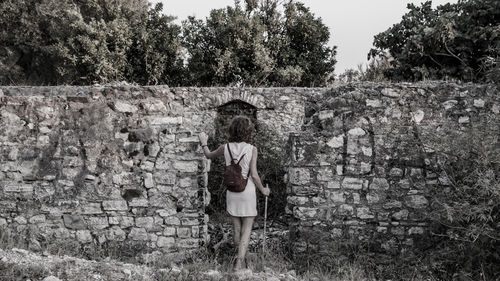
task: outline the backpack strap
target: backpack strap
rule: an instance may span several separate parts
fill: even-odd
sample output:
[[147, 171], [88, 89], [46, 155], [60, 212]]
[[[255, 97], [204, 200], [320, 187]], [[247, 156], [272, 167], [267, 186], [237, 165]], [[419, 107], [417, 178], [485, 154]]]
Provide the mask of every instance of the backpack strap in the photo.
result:
[[[227, 143], [227, 146], [228, 150], [231, 160], [232, 163], [234, 163], [234, 159], [231, 152], [229, 145], [229, 143]], [[241, 160], [242, 160], [245, 155], [244, 153], [240, 158], [236, 164], [240, 165], [239, 164]]]

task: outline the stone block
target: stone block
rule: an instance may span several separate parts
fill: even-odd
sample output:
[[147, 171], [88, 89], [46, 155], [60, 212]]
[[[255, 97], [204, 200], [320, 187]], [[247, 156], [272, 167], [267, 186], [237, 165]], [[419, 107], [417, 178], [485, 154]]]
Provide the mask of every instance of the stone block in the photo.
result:
[[323, 167], [318, 170], [317, 179], [319, 181], [328, 181], [326, 182], [333, 180], [334, 176], [334, 174], [331, 168], [329, 167]]
[[389, 188], [389, 184], [386, 178], [374, 178], [373, 179], [369, 187], [370, 189], [375, 190], [388, 190]]
[[326, 144], [328, 144], [326, 145], [332, 148], [340, 148], [344, 146], [344, 136], [342, 135], [331, 138]]
[[189, 238], [187, 239], [182, 239], [178, 240], [176, 244], [181, 248], [188, 249], [198, 248], [200, 244], [200, 240], [198, 239], [193, 238]]
[[310, 183], [311, 177], [309, 169], [305, 168], [290, 168], [288, 172], [289, 179], [291, 184], [298, 185], [302, 185]]
[[366, 99], [366, 104], [367, 106], [377, 108], [382, 106], [382, 104], [380, 100], [376, 99], [372, 100], [370, 99]]
[[350, 129], [348, 132], [348, 135], [353, 136], [359, 137], [360, 136], [364, 136], [366, 133], [366, 131], [361, 128], [357, 127], [357, 128]]
[[342, 216], [352, 216], [354, 212], [354, 207], [350, 205], [346, 204], [342, 204], [338, 209], [338, 214]]
[[424, 234], [425, 231], [423, 227], [412, 227], [408, 230], [408, 234], [411, 235], [420, 235]]
[[192, 226], [191, 229], [192, 236], [193, 238], [197, 238], [200, 237], [200, 227], [198, 226]]
[[378, 193], [370, 191], [370, 192], [367, 193], [366, 197], [368, 204], [372, 204], [377, 203], [380, 201], [380, 197]]
[[17, 224], [24, 225], [28, 223], [26, 222], [28, 222], [24, 216], [20, 215], [21, 216], [17, 216], [14, 218], [14, 222], [16, 222]]
[[128, 235], [128, 238], [135, 241], [147, 241], [148, 239], [148, 234], [145, 228], [138, 228], [134, 227], [134, 229], [133, 227]]
[[120, 100], [116, 100], [114, 103], [114, 110], [124, 113], [133, 113], [137, 111], [138, 109], [136, 106], [124, 101]]
[[146, 119], [148, 119], [150, 124], [153, 125], [179, 125], [183, 123], [183, 118], [181, 117], [158, 116], [150, 116]]
[[170, 185], [174, 185], [176, 182], [176, 175], [175, 173], [163, 172], [158, 172], [154, 173], [154, 181], [159, 184]]
[[149, 189], [154, 187], [153, 176], [151, 173], [148, 173], [144, 174], [144, 184], [145, 188]]
[[193, 136], [189, 137], [179, 138], [178, 141], [180, 143], [199, 143], [199, 139], [198, 136]]
[[108, 219], [107, 217], [89, 217], [87, 220], [89, 228], [92, 230], [101, 230], [106, 228], [109, 226]]
[[399, 168], [393, 168], [389, 171], [389, 175], [393, 177], [402, 177], [403, 175], [403, 170]]
[[185, 227], [178, 227], [176, 233], [177, 233], [177, 237], [184, 238], [192, 237], [191, 236], [191, 228]]
[[87, 228], [87, 226], [82, 216], [76, 215], [64, 214], [63, 217], [64, 224], [67, 228], [72, 229], [78, 230], [82, 230]]
[[474, 107], [481, 108], [483, 108], [485, 105], [485, 101], [481, 99], [474, 99], [473, 103]]
[[165, 220], [165, 224], [168, 225], [172, 225], [176, 226], [181, 225], [180, 219], [174, 216], [169, 216], [171, 217], [167, 217], [163, 220]]
[[362, 147], [361, 148], [361, 149], [363, 153], [363, 155], [368, 156], [366, 157], [371, 157], [373, 154], [372, 147], [364, 146]]
[[29, 219], [29, 223], [33, 224], [42, 223], [46, 221], [46, 216], [44, 214], [40, 214], [38, 215], [33, 216]]
[[294, 217], [300, 220], [316, 219], [315, 218], [318, 212], [318, 209], [316, 208], [302, 207], [294, 207], [293, 209], [293, 213]]
[[343, 233], [343, 230], [340, 228], [332, 228], [330, 232], [333, 237], [342, 237]]
[[383, 204], [383, 208], [385, 209], [400, 208], [402, 207], [402, 203], [399, 201], [395, 200], [391, 200], [391, 201], [386, 202]]
[[177, 214], [177, 212], [175, 208], [170, 208], [172, 209], [164, 209], [156, 210], [156, 213], [160, 216], [166, 218], [164, 217], [168, 217]]
[[309, 200], [307, 197], [301, 196], [288, 196], [287, 199], [288, 204], [290, 204], [296, 206], [302, 206], [306, 204]]
[[392, 98], [396, 98], [400, 97], [401, 94], [400, 91], [392, 88], [384, 88], [383, 90], [382, 88], [381, 94], [384, 96]]
[[123, 200], [108, 200], [102, 202], [102, 205], [105, 211], [128, 211], [128, 208], [127, 201]]
[[176, 228], [174, 227], [165, 227], [165, 229], [163, 231], [163, 235], [168, 236], [175, 236], [176, 232]]
[[148, 207], [149, 205], [149, 201], [147, 199], [141, 198], [134, 198], [128, 202], [128, 205], [131, 207]]
[[354, 204], [360, 204], [361, 202], [361, 197], [359, 193], [352, 193], [353, 200]]
[[172, 237], [165, 237], [161, 236], [157, 238], [156, 245], [161, 248], [168, 248], [173, 247], [176, 243], [175, 244], [175, 239]]
[[184, 177], [179, 180], [179, 187], [183, 188], [192, 187], [193, 187], [193, 182], [195, 182], [195, 180], [194, 180], [190, 177]]
[[87, 203], [80, 207], [80, 211], [82, 214], [93, 215], [98, 214], [102, 214], [103, 212], [101, 207], [101, 203], [97, 203], [93, 202], [95, 203]]
[[88, 243], [93, 241], [93, 238], [91, 232], [88, 230], [77, 230], [76, 232], [76, 236], [77, 240], [83, 243]]
[[125, 232], [121, 228], [117, 226], [114, 226], [112, 227], [106, 231], [105, 235], [107, 240], [112, 241], [123, 241], [125, 240], [127, 236]]
[[404, 209], [397, 212], [393, 213], [391, 217], [396, 220], [400, 221], [405, 220], [408, 218], [408, 214], [409, 214], [408, 210]]
[[416, 209], [422, 209], [427, 207], [428, 205], [428, 200], [422, 195], [411, 195], [406, 198], [405, 202], [408, 207]]
[[184, 217], [182, 218], [181, 219], [181, 225], [186, 226], [192, 226], [199, 225], [200, 223], [198, 218], [188, 218]]
[[339, 189], [341, 188], [341, 184], [340, 180], [333, 180], [328, 182], [327, 187], [329, 189]]
[[346, 197], [343, 191], [331, 191], [329, 197], [330, 201], [334, 203], [345, 203], [346, 201]]
[[342, 182], [342, 188], [345, 189], [353, 189], [358, 190], [363, 188], [363, 179], [358, 178], [346, 177], [345, 177]]
[[392, 227], [391, 229], [391, 233], [398, 236], [402, 236], [405, 234], [405, 230], [404, 227]]
[[163, 113], [167, 112], [167, 110], [164, 103], [161, 100], [157, 99], [152, 99], [150, 100], [142, 101], [141, 104], [144, 109], [149, 113], [153, 113], [157, 112], [159, 113]]
[[4, 192], [9, 193], [32, 193], [33, 191], [33, 185], [20, 183], [14, 183], [2, 182], [3, 190]]
[[123, 228], [127, 228], [135, 225], [134, 223], [134, 219], [133, 217], [119, 216], [111, 216], [113, 217], [109, 217], [108, 220], [110, 225], [118, 225]]
[[136, 226], [140, 228], [151, 229], [153, 228], [154, 224], [154, 218], [152, 217], [136, 217], [135, 220]]
[[194, 173], [198, 171], [198, 161], [177, 161], [173, 163], [173, 168], [180, 172], [189, 173]]
[[318, 186], [310, 186], [298, 185], [296, 186], [292, 186], [292, 194], [297, 195], [308, 195], [315, 196], [321, 193], [322, 193], [322, 188]]
[[358, 207], [357, 210], [357, 217], [361, 219], [371, 219], [375, 218], [375, 217], [371, 211], [368, 207]]
[[332, 110], [322, 110], [321, 112], [320, 110], [318, 117], [320, 121], [321, 121], [335, 117], [334, 116], [334, 111]]

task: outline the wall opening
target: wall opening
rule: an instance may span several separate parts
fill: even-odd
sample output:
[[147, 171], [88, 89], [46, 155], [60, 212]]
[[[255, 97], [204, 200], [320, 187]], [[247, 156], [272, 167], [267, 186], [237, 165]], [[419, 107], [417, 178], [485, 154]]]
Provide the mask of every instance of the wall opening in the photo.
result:
[[[259, 149], [258, 168], [259, 174], [264, 184], [268, 183], [272, 190], [270, 201], [268, 208], [268, 217], [273, 218], [277, 218], [284, 213], [286, 202], [286, 190], [284, 182], [284, 148], [285, 144], [281, 139], [277, 132], [264, 123], [265, 120], [258, 120], [259, 111], [255, 106], [240, 100], [234, 100], [218, 107], [217, 110], [217, 116], [215, 122], [215, 129], [209, 140], [210, 148], [215, 149], [219, 144], [227, 143], [228, 139], [227, 132], [232, 118], [238, 115], [243, 115], [249, 117], [255, 125], [256, 132], [251, 143]], [[209, 205], [206, 210], [207, 214], [211, 216], [211, 221], [215, 223], [219, 218], [225, 218], [225, 189], [222, 185], [224, 164], [224, 158], [213, 159], [211, 169], [208, 175], [208, 189], [211, 194], [211, 200]], [[258, 212], [261, 216], [264, 211], [263, 197], [258, 195]]]

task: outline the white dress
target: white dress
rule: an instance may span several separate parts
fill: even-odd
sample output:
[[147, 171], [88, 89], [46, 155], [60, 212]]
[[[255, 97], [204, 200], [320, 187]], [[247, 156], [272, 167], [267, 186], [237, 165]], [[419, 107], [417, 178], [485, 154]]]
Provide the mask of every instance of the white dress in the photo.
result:
[[[244, 192], [236, 192], [226, 191], [226, 201], [227, 211], [230, 215], [238, 217], [248, 217], [257, 216], [256, 199], [256, 187], [251, 177], [249, 177]], [[252, 157], [253, 149], [253, 145], [243, 142], [238, 143], [229, 143], [230, 148], [232, 155], [236, 162], [240, 159], [243, 154], [245, 155], [239, 164], [242, 168], [242, 174], [245, 179], [249, 175], [250, 163]], [[227, 149], [227, 144], [225, 144], [224, 149], [225, 165], [230, 165], [231, 161], [229, 153]]]

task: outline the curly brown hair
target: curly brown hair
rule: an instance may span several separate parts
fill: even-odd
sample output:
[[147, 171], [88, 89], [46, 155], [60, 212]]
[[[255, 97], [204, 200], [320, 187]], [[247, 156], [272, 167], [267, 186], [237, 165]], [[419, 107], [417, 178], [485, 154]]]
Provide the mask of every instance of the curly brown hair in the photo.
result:
[[254, 131], [254, 125], [248, 117], [239, 115], [241, 116], [235, 116], [231, 121], [229, 128], [229, 142], [244, 142], [251, 143], [252, 135]]

